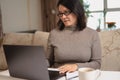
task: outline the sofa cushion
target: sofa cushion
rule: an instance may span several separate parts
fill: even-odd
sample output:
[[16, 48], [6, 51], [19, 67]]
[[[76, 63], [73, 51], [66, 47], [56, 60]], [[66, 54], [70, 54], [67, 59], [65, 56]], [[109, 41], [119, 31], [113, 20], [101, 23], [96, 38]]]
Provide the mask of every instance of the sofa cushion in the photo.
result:
[[[40, 45], [44, 47], [45, 51], [45, 53], [46, 53], [47, 49], [47, 44], [49, 33], [47, 32], [40, 31], [36, 31], [34, 35], [33, 45]], [[44, 54], [46, 55], [47, 55], [47, 54]]]
[[120, 59], [120, 29], [116, 29], [118, 30], [104, 31], [103, 31], [99, 33], [101, 42], [102, 52], [102, 62], [101, 69], [104, 70], [119, 70], [120, 72], [120, 61], [119, 63]]

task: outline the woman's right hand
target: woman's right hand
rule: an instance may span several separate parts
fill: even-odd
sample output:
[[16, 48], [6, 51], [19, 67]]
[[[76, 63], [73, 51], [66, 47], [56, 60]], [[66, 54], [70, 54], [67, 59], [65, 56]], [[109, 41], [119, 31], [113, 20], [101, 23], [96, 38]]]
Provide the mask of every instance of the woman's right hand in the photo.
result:
[[60, 74], [65, 74], [67, 72], [73, 72], [77, 70], [78, 68], [77, 64], [66, 64], [64, 65], [59, 67], [58, 69], [60, 70]]

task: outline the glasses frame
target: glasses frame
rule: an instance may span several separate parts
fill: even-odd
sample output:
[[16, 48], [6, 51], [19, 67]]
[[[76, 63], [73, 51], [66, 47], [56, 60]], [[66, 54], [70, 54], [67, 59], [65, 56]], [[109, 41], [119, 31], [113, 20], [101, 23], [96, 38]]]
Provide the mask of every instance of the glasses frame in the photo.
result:
[[63, 15], [67, 16], [71, 14], [73, 12], [69, 10], [70, 11], [66, 11], [62, 13], [60, 11], [57, 15], [58, 17], [62, 17]]

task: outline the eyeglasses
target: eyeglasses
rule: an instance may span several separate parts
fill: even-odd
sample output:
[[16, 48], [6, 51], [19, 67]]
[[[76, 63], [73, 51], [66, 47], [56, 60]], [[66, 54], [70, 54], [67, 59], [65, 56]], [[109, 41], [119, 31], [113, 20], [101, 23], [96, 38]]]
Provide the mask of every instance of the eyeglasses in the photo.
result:
[[65, 16], [69, 16], [67, 15], [71, 14], [72, 11], [64, 11], [66, 12], [62, 13], [61, 12], [57, 14], [58, 17], [62, 17], [64, 13]]

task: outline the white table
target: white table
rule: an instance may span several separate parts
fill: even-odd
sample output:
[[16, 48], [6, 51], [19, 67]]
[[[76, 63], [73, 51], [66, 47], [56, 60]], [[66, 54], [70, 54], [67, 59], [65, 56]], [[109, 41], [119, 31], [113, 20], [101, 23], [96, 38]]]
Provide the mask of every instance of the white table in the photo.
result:
[[[120, 71], [101, 71], [100, 75], [97, 80], [120, 80]], [[79, 80], [79, 78], [77, 77], [75, 78], [69, 80]], [[78, 71], [77, 74], [78, 76]]]
[[2, 73], [0, 70], [0, 80], [24, 80], [26, 79], [14, 78], [15, 77], [10, 77], [9, 71], [7, 69], [6, 71], [2, 71]]
[[1, 75], [0, 76], [0, 80], [26, 80], [24, 79], [14, 78], [12, 77]]
[[[97, 80], [120, 80], [120, 71], [101, 71], [101, 74]], [[23, 80], [25, 79], [14, 78], [9, 76], [9, 72], [7, 71], [3, 71], [5, 72], [0, 73], [0, 80]], [[77, 77], [72, 79], [70, 80], [79, 80], [79, 78]], [[65, 80], [65, 77], [64, 77], [60, 79], [57, 80]]]
[[100, 80], [120, 80], [120, 70], [119, 72], [117, 71], [101, 71], [101, 74], [99, 78], [97, 79]]

